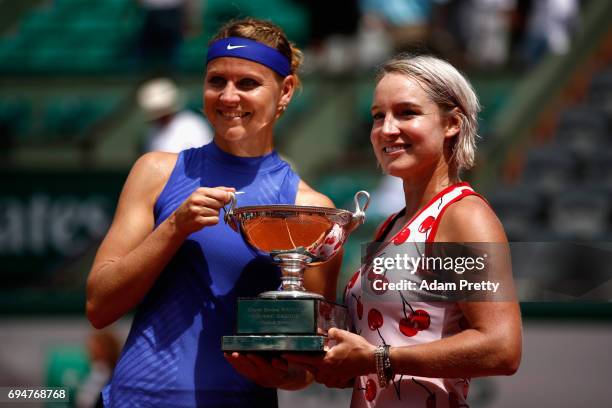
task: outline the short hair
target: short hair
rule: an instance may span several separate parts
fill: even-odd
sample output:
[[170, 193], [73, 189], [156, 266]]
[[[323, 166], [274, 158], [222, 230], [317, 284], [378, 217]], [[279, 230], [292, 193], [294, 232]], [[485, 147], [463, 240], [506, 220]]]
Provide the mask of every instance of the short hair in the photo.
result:
[[209, 45], [218, 40], [229, 37], [240, 37], [259, 42], [275, 49], [289, 59], [291, 68], [291, 74], [295, 76], [296, 80], [296, 87], [300, 87], [300, 79], [298, 75], [298, 71], [303, 61], [303, 52], [291, 42], [290, 42], [283, 30], [278, 26], [268, 21], [253, 18], [249, 17], [244, 19], [231, 21], [222, 26], [209, 42]]
[[452, 148], [452, 155], [450, 161], [451, 170], [459, 174], [461, 170], [468, 169], [474, 166], [478, 125], [478, 113], [480, 109], [478, 98], [471, 84], [456, 68], [446, 61], [430, 55], [418, 55], [402, 53], [385, 62], [379, 67], [376, 77], [376, 84], [387, 74], [394, 73], [405, 75], [418, 81], [430, 99], [444, 112], [449, 113], [453, 108], [458, 108], [461, 121], [461, 126]]

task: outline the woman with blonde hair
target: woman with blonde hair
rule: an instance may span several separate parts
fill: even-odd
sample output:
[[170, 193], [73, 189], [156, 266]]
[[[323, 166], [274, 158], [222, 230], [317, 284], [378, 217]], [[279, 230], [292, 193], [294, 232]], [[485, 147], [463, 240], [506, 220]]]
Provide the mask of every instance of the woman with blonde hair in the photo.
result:
[[[521, 352], [521, 324], [519, 306], [512, 295], [511, 272], [504, 257], [497, 257], [493, 267], [500, 281], [508, 286], [496, 301], [467, 301], [459, 298], [435, 300], [427, 289], [399, 290], [383, 289], [390, 279], [390, 272], [372, 276], [369, 265], [363, 265], [346, 286], [345, 299], [354, 324], [354, 333], [336, 329], [331, 329], [328, 336], [337, 343], [322, 357], [287, 355], [288, 360], [303, 365], [316, 374], [316, 380], [329, 386], [342, 387], [353, 384], [352, 407], [455, 407], [466, 406], [470, 377], [513, 374], [518, 368]], [[403, 54], [383, 64], [377, 77], [371, 111], [373, 120], [371, 141], [376, 157], [384, 172], [403, 180], [405, 208], [390, 217], [378, 230], [375, 238], [380, 248], [372, 257], [395, 251], [403, 244], [412, 247], [435, 248], [434, 243], [490, 243], [503, 250], [508, 248], [503, 226], [485, 200], [460, 178], [461, 171], [474, 165], [478, 100], [469, 82], [449, 63], [431, 56], [416, 56]], [[416, 269], [406, 275], [416, 283], [426, 281], [427, 275]]]

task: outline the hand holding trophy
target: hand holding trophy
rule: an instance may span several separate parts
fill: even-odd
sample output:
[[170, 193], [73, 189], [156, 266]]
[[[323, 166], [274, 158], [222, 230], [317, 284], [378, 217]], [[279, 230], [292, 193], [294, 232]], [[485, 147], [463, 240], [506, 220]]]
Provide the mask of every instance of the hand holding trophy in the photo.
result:
[[[248, 244], [256, 250], [269, 255], [281, 268], [281, 290], [265, 292], [254, 299], [239, 298], [237, 306], [236, 336], [223, 336], [222, 350], [227, 351], [324, 351], [327, 330], [332, 327], [347, 328], [347, 312], [345, 307], [325, 300], [321, 295], [305, 291], [303, 284], [304, 271], [307, 267], [319, 265], [329, 260], [339, 252], [351, 232], [365, 222], [365, 214], [370, 198], [368, 192], [360, 191], [355, 194], [355, 212], [332, 208], [289, 205], [273, 205], [238, 207], [234, 196], [224, 219], [235, 231], [239, 232]], [[360, 201], [365, 201], [362, 208]]]

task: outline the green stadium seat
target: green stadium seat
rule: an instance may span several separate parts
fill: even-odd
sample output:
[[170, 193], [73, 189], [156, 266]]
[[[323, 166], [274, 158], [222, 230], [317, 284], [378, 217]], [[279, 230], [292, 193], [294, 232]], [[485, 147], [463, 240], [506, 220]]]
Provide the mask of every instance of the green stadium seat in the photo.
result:
[[[23, 20], [16, 38], [0, 40], [0, 72], [18, 74], [89, 74], [128, 71], [134, 64], [134, 54], [131, 50], [142, 24], [143, 14], [139, 12], [137, 2], [130, 0], [108, 0], [97, 2], [86, 0], [55, 0], [50, 3], [45, 3], [29, 12]], [[291, 39], [300, 45], [304, 45], [308, 35], [308, 15], [306, 10], [288, 0], [238, 0], [230, 2], [223, 0], [209, 0], [202, 8], [203, 34], [195, 38], [187, 39], [179, 53], [179, 67], [183, 72], [196, 73], [203, 70], [206, 44], [221, 25], [231, 19], [248, 15], [271, 20], [283, 27]], [[15, 47], [12, 42], [18, 43], [21, 47]]]
[[14, 38], [0, 40], [0, 72], [15, 74], [31, 73], [36, 74], [51, 73], [70, 74], [79, 73], [90, 74], [122, 69], [122, 64], [117, 61], [116, 57], [123, 52], [141, 26], [141, 17], [137, 12], [137, 6], [132, 0], [106, 0], [102, 2], [91, 2], [87, 0], [57, 0], [50, 4], [46, 4], [31, 11], [22, 21], [19, 32]]
[[83, 136], [88, 129], [95, 123], [103, 117], [109, 114], [114, 108], [117, 102], [116, 98], [102, 98], [98, 100], [90, 100], [80, 97], [67, 97], [50, 100], [47, 105], [44, 116], [44, 125], [43, 132], [47, 133], [57, 139], [69, 139], [73, 140], [79, 136]]
[[54, 20], [55, 14], [54, 9], [50, 8], [40, 8], [34, 10], [27, 15], [22, 22], [20, 29], [20, 33], [34, 33], [42, 31], [49, 24]]
[[357, 108], [357, 115], [360, 121], [367, 123], [372, 123], [371, 110], [372, 99], [373, 95], [375, 86], [373, 82], [369, 83], [369, 82], [360, 87], [358, 92], [356, 108]]
[[20, 36], [15, 37], [3, 38], [0, 42], [0, 72], [7, 74], [11, 74], [22, 70], [28, 58], [28, 48], [24, 46], [23, 40]]
[[179, 54], [179, 65], [180, 69], [186, 72], [200, 73], [204, 71], [206, 53], [207, 41], [203, 36], [199, 36], [187, 40], [181, 47]]
[[263, 19], [269, 20], [280, 26], [291, 40], [300, 46], [306, 46], [309, 33], [309, 18], [307, 10], [292, 2], [287, 0], [251, 0], [243, 2], [243, 9], [246, 14]]
[[356, 170], [350, 172], [331, 174], [327, 175], [316, 183], [316, 189], [330, 198], [338, 208], [354, 209], [354, 205], [353, 201], [355, 193], [361, 190], [373, 191], [378, 182], [378, 176]]
[[11, 98], [9, 99], [0, 100], [0, 137], [5, 138], [16, 138], [28, 132], [30, 126], [31, 108], [28, 102], [24, 100]]

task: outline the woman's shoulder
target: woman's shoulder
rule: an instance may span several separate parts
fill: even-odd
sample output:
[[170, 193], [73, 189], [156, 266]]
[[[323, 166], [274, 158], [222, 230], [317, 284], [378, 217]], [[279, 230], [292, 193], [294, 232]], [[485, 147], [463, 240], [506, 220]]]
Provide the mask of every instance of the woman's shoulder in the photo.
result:
[[126, 185], [153, 194], [156, 198], [163, 188], [172, 173], [178, 157], [177, 153], [156, 152], [147, 153], [138, 158], [131, 170]]
[[306, 183], [301, 180], [298, 186], [298, 191], [296, 197], [296, 205], [307, 206], [314, 206], [334, 208], [336, 207], [330, 198], [323, 194], [318, 192], [312, 188]]
[[477, 195], [469, 195], [449, 205], [440, 221], [440, 225], [436, 237], [436, 241], [441, 242], [506, 242], [505, 234], [501, 223], [493, 210], [483, 198]]
[[137, 159], [132, 168], [132, 172], [137, 174], [146, 176], [154, 181], [166, 180], [172, 172], [176, 163], [178, 157], [178, 153], [171, 153], [155, 151], [153, 152], [146, 153]]

